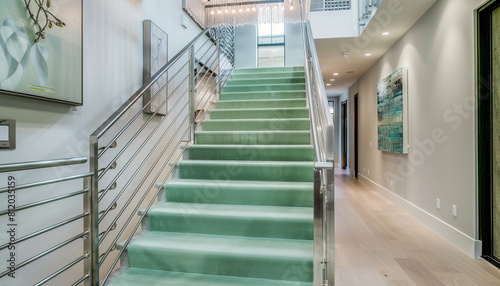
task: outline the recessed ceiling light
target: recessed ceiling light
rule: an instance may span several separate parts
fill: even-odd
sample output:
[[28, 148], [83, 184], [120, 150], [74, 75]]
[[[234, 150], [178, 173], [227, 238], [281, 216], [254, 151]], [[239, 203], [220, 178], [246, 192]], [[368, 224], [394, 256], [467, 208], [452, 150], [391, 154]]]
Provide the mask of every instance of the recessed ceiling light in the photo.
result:
[[330, 86], [332, 85], [329, 83], [325, 85]]
[[373, 55], [370, 53], [366, 53], [365, 56], [368, 56], [366, 57]]
[[279, 51], [275, 49], [273, 50], [272, 51], [272, 52], [276, 52]]
[[333, 73], [333, 76], [338, 76], [340, 74], [338, 73]]
[[382, 35], [385, 36], [389, 35], [391, 33], [387, 32], [383, 32]]
[[331, 82], [335, 81], [335, 79], [330, 79]]

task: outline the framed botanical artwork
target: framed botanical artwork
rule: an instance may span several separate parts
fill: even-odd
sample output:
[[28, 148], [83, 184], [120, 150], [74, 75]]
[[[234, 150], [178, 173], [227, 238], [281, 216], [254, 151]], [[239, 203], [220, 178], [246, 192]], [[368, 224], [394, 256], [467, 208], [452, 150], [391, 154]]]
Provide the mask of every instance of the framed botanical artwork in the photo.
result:
[[46, 100], [73, 105], [83, 105], [82, 86], [82, 10], [83, 0], [1, 0], [0, 5], [0, 94], [8, 94]]
[[[145, 20], [143, 23], [144, 38], [143, 49], [143, 82], [147, 81], [165, 65], [168, 61], [168, 35], [160, 28], [150, 20]], [[145, 93], [143, 97], [143, 103], [145, 107], [144, 112], [149, 114], [166, 115], [168, 110], [168, 89], [167, 85], [168, 79], [168, 75], [166, 72], [162, 77], [153, 84]]]
[[378, 129], [378, 150], [404, 154], [408, 154], [408, 105], [407, 82], [407, 69], [403, 67], [399, 69], [379, 82], [377, 86]]

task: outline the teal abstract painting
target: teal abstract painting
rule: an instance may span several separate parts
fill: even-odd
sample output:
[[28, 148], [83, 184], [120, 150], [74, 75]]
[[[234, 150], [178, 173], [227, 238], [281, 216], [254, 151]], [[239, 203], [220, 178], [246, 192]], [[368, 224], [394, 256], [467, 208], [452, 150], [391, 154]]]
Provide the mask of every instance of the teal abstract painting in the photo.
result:
[[408, 140], [407, 107], [407, 68], [401, 68], [396, 71], [379, 82], [377, 86], [378, 129], [378, 150], [404, 154], [408, 154]]

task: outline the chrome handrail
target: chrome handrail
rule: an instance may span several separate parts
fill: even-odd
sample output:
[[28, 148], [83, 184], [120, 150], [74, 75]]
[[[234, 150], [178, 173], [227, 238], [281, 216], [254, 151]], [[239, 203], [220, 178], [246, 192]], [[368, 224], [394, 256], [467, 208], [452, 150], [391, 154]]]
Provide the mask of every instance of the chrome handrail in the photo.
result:
[[62, 159], [48, 160], [40, 161], [24, 162], [5, 164], [0, 164], [0, 173], [6, 172], [21, 171], [34, 169], [63, 166], [86, 163], [88, 159], [85, 157], [80, 157], [78, 158], [70, 158]]
[[[31, 189], [42, 186], [50, 185], [82, 179], [83, 190], [64, 194], [46, 199], [43, 199], [22, 205], [16, 205], [14, 210], [10, 208], [0, 211], [0, 216], [9, 216], [28, 209], [82, 195], [83, 202], [89, 201], [91, 191], [88, 187], [92, 174], [88, 173], [83, 174], [73, 175], [60, 178], [50, 179], [21, 185], [9, 184], [9, 186], [0, 188], [0, 193], [7, 193], [9, 199], [15, 200], [15, 194], [21, 190]], [[24, 244], [32, 239], [72, 223], [82, 220], [82, 224], [84, 228], [83, 232], [71, 238], [61, 242], [15, 265], [15, 271], [20, 269], [82, 238], [84, 245], [88, 242], [87, 238], [93, 230], [87, 227], [90, 214], [88, 210], [84, 207], [83, 213], [77, 215], [58, 222], [50, 226], [40, 229], [18, 238], [14, 236], [14, 241], [9, 241], [0, 245], [0, 250], [4, 250], [8, 248], [12, 251], [10, 246], [15, 245]], [[49, 169], [49, 168], [82, 164], [87, 162], [87, 158], [83, 157], [70, 158], [24, 162], [4, 164], [0, 165], [0, 173], [8, 173], [8, 179], [14, 181], [20, 172], [38, 169]], [[88, 264], [89, 260], [84, 260], [92, 255], [91, 252], [84, 252], [81, 256], [46, 277], [34, 285], [42, 285], [77, 265], [79, 262], [84, 261], [84, 264]], [[10, 275], [12, 269], [8, 269], [0, 273], [0, 278]], [[86, 272], [81, 282], [87, 281], [91, 274], [90, 272]], [[11, 224], [12, 228], [17, 228], [17, 222]], [[38, 249], [33, 246], [26, 249]], [[60, 215], [64, 218], [64, 213]]]
[[[234, 29], [231, 27], [205, 28], [148, 80], [106, 120], [90, 135], [90, 172], [94, 175], [91, 183], [93, 190], [91, 197], [91, 226], [94, 230], [90, 239], [89, 251], [93, 253], [91, 267], [91, 286], [106, 285], [125, 248], [139, 229], [145, 216], [137, 216], [138, 210], [144, 213], [159, 199], [163, 184], [171, 177], [173, 168], [182, 156], [182, 151], [195, 141], [195, 133], [198, 126], [199, 112], [203, 110], [203, 117], [211, 109], [222, 88], [234, 68]], [[142, 113], [154, 100], [157, 105], [147, 114]], [[155, 94], [147, 93], [153, 85], [159, 87], [160, 91]], [[146, 94], [151, 94], [149, 101], [144, 103], [140, 99]], [[168, 107], [166, 115], [157, 116], [161, 109]], [[221, 45], [220, 34], [230, 38]], [[166, 83], [159, 85], [159, 79], [168, 76]], [[124, 247], [116, 253], [118, 243]], [[159, 96], [162, 91], [164, 96]]]
[[315, 233], [314, 238], [315, 242], [314, 285], [334, 285], [334, 270], [335, 266], [334, 261], [334, 122], [330, 112], [325, 88], [310, 24], [309, 22], [302, 23], [303, 47], [304, 53], [307, 102], [310, 110], [311, 126], [311, 140], [314, 146], [315, 154], [314, 206], [314, 223]]

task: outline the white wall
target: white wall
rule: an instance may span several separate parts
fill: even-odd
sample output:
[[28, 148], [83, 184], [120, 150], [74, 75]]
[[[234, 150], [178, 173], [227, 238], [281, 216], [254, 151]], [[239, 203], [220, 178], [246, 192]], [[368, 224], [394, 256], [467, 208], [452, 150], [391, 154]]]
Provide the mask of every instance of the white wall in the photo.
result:
[[360, 35], [358, 21], [358, 10], [353, 6], [357, 6], [357, 1], [352, 1], [352, 5], [351, 10], [341, 11], [332, 11], [310, 12], [310, 20], [311, 28], [313, 33], [314, 39], [343, 38], [356, 37]]
[[[385, 195], [412, 214], [429, 227], [470, 255], [474, 255], [474, 241], [477, 237], [476, 225], [475, 140], [475, 129], [474, 44], [474, 10], [483, 0], [441, 0], [436, 3], [370, 70], [351, 87], [349, 101], [353, 103], [353, 96], [359, 92], [359, 163], [361, 179], [371, 183]], [[377, 151], [377, 100], [376, 83], [400, 67], [407, 67], [409, 72], [409, 128], [410, 150], [408, 156]], [[458, 217], [452, 216], [452, 204], [457, 206]], [[350, 148], [353, 149], [354, 140], [351, 126]], [[436, 207], [436, 198], [441, 199], [441, 210]], [[350, 169], [354, 168], [354, 161], [350, 159]], [[353, 115], [351, 103], [351, 123]]]
[[[68, 106], [12, 96], [0, 95], [0, 118], [17, 120], [17, 149], [8, 151], [0, 150], [0, 164], [80, 156], [88, 156], [89, 135], [127, 99], [142, 85], [142, 23], [144, 19], [151, 19], [168, 34], [169, 54], [170, 58], [201, 31], [190, 19], [187, 29], [181, 28], [182, 1], [140, 0], [84, 0], [83, 30], [84, 34], [83, 95], [84, 105], [74, 110]], [[32, 285], [52, 272], [62, 267], [80, 252], [81, 240], [72, 248], [66, 248], [18, 271], [19, 278], [15, 280], [0, 279], [0, 285]], [[66, 201], [60, 204], [53, 204], [41, 211], [19, 214], [19, 236], [29, 234], [38, 225], [46, 225], [46, 221], [57, 221], [81, 211], [81, 197]], [[36, 253], [31, 250], [42, 251], [58, 242], [68, 233], [76, 234], [82, 229], [81, 225], [73, 225], [30, 244], [30, 241], [20, 245], [18, 263]], [[56, 177], [88, 171], [88, 164], [76, 167], [52, 169], [48, 171], [25, 174], [15, 173], [18, 185], [40, 179], [42, 175]], [[18, 191], [19, 204], [26, 203], [35, 198], [50, 197], [67, 190], [59, 190], [47, 188], [43, 193]], [[46, 285], [61, 285], [76, 281], [81, 273], [73, 270]], [[6, 174], [1, 174], [0, 179], [0, 186], [4, 186], [7, 181]], [[4, 244], [6, 237], [4, 231], [0, 235], [0, 243]], [[0, 266], [5, 269], [5, 262], [3, 258]], [[1, 252], [0, 257], [5, 257], [5, 252]], [[74, 186], [81, 188], [81, 182]], [[0, 209], [7, 207], [2, 205]]]
[[285, 66], [304, 66], [303, 40], [302, 39], [301, 24], [297, 23], [286, 23], [285, 26]]

